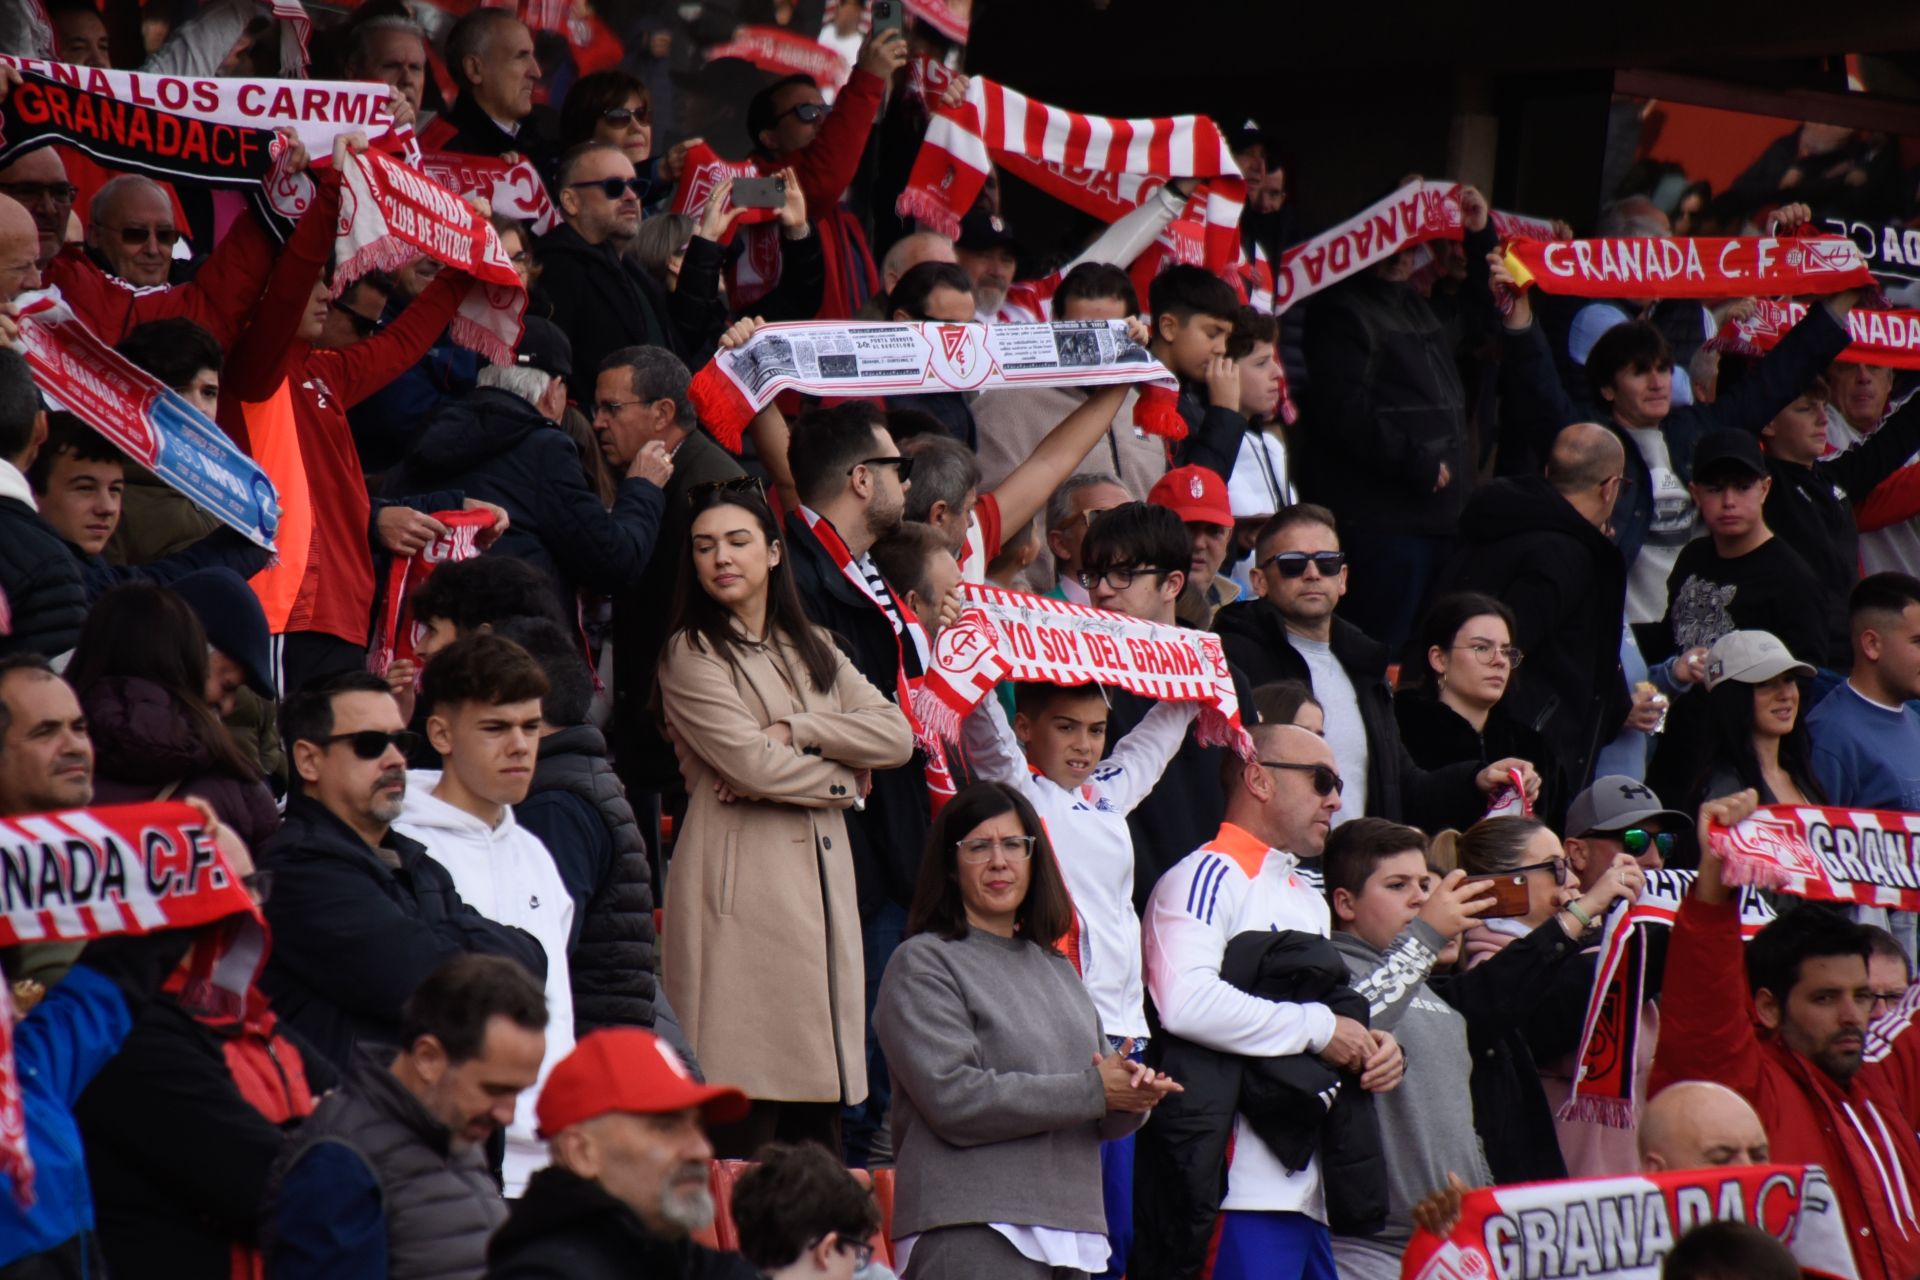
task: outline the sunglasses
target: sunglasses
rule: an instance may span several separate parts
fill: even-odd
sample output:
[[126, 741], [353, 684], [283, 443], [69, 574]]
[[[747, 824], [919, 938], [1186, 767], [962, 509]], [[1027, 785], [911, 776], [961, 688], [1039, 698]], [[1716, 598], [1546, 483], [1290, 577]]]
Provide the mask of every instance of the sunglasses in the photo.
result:
[[821, 120], [827, 112], [827, 107], [820, 103], [802, 102], [781, 113], [774, 118], [775, 123], [789, 115], [798, 119], [801, 123], [811, 125]]
[[623, 193], [630, 192], [638, 199], [644, 199], [650, 185], [647, 180], [636, 176], [631, 178], [611, 177], [599, 180], [579, 181], [568, 184], [569, 189], [597, 188], [608, 200], [619, 200]]
[[1516, 876], [1536, 870], [1551, 870], [1556, 884], [1564, 884], [1567, 879], [1569, 863], [1566, 858], [1555, 858], [1549, 860], [1514, 868], [1510, 871], [1499, 874], [1509, 876]]
[[1311, 553], [1301, 552], [1283, 552], [1270, 557], [1269, 562], [1283, 578], [1298, 578], [1304, 576], [1310, 563], [1322, 577], [1333, 577], [1338, 575], [1346, 565], [1345, 553], [1337, 551]]
[[1663, 859], [1671, 856], [1678, 839], [1677, 832], [1654, 832], [1638, 827], [1625, 829], [1618, 834], [1624, 850], [1637, 857], [1643, 855], [1650, 846], [1656, 847]]
[[382, 322], [377, 318], [369, 317], [355, 311], [341, 302], [335, 300], [329, 304], [331, 308], [345, 318], [358, 336], [362, 338], [369, 338], [379, 331]]
[[848, 469], [848, 476], [859, 467], [873, 468], [883, 466], [894, 466], [898, 468], [899, 479], [904, 483], [909, 479], [913, 468], [914, 459], [900, 455], [870, 458], [861, 460]]
[[721, 494], [749, 494], [765, 500], [765, 482], [756, 476], [744, 475], [723, 480], [703, 482], [689, 487], [687, 493], [690, 506], [697, 508]]
[[1270, 768], [1312, 773], [1312, 786], [1317, 795], [1324, 797], [1330, 794], [1344, 794], [1344, 781], [1332, 767], [1321, 764], [1267, 761], [1261, 760], [1260, 765]]
[[396, 747], [405, 755], [412, 756], [421, 739], [417, 733], [407, 730], [388, 732], [368, 730], [331, 735], [318, 741], [324, 747], [329, 747], [338, 742], [346, 741], [357, 758], [370, 761], [381, 759], [390, 747]]
[[630, 108], [622, 106], [604, 111], [601, 116], [603, 120], [618, 125], [633, 123], [646, 124], [650, 122], [650, 106], [642, 106], [638, 108]]
[[170, 249], [182, 238], [179, 229], [168, 227], [149, 227], [130, 225], [116, 228], [102, 224], [102, 229], [117, 232], [124, 247], [137, 248], [146, 244], [150, 239], [157, 242], [160, 247]]

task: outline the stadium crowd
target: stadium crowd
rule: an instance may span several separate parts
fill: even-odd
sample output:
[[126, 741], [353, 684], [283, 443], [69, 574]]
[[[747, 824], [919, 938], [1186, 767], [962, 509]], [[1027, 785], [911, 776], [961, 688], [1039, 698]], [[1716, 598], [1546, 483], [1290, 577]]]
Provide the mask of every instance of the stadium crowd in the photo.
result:
[[[1861, 1280], [1920, 1278], [1920, 1074], [1912, 914], [1748, 888], [1716, 843], [1763, 804], [1920, 813], [1920, 416], [1895, 369], [1847, 357], [1856, 289], [1826, 294], [1764, 355], [1708, 342], [1746, 300], [1580, 299], [1521, 289], [1481, 193], [1456, 191], [1459, 237], [1410, 246], [1276, 314], [1270, 270], [1293, 244], [1282, 149], [1257, 127], [1227, 131], [1235, 175], [1170, 175], [1084, 245], [1018, 239], [991, 180], [951, 235], [896, 211], [932, 119], [969, 101], [959, 42], [891, 0], [830, 2], [818, 39], [841, 73], [726, 76], [754, 151], [693, 206], [676, 198], [708, 158], [688, 45], [723, 43], [681, 7], [619, 35], [584, 17], [570, 36], [493, 7], [459, 17], [370, 0], [330, 27], [287, 0], [137, 6], [46, 0], [45, 37], [6, 53], [157, 76], [378, 81], [425, 153], [532, 167], [551, 226], [478, 206], [526, 301], [519, 339], [485, 359], [461, 335], [475, 276], [425, 252], [374, 269], [339, 258], [366, 131], [280, 155], [313, 198], [282, 226], [193, 178], [120, 171], [71, 139], [6, 152], [0, 186], [0, 818], [20, 1133], [0, 1133], [0, 1249], [0, 1278], [241, 1277], [1398, 1277], [1418, 1231], [1445, 1236], [1475, 1188], [1773, 1163], [1821, 1166]], [[1182, 431], [1148, 432], [1131, 383], [774, 398], [730, 430], [706, 419], [696, 374], [793, 320], [947, 325], [1074, 321], [1165, 366]], [[239, 1008], [214, 1008], [199, 959], [217, 924], [48, 942], [23, 929], [33, 814], [169, 800], [193, 803], [267, 926]], [[992, 586], [1128, 620], [1219, 654], [1244, 736], [1223, 744], [1198, 704], [1095, 683], [1006, 682], [936, 742], [914, 697], [967, 608]], [[273, 477], [281, 524], [269, 551], [48, 389], [34, 311], [52, 292], [121, 362], [176, 395]], [[1642, 927], [1611, 1094], [1596, 1097], [1589, 1040], [1615, 962], [1608, 922], [1665, 893], [1672, 909]], [[1676, 1243], [1667, 1276], [1799, 1275], [1771, 1236], [1721, 1221]], [[1710, 206], [1724, 235], [1788, 234], [1819, 201], [1807, 159]], [[1599, 237], [1686, 235], [1703, 202], [1668, 186], [1562, 214]], [[1227, 176], [1244, 181], [1236, 263], [1201, 265], [1170, 233]], [[14, 100], [41, 83], [27, 63], [0, 73]]]

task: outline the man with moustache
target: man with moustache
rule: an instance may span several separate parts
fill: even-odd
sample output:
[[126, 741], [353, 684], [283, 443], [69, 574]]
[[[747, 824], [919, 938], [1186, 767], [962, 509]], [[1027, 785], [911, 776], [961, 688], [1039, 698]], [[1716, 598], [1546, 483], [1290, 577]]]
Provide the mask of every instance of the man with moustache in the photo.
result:
[[260, 866], [273, 871], [275, 890], [264, 906], [275, 947], [260, 981], [280, 1016], [341, 1069], [358, 1041], [403, 1042], [403, 1005], [425, 979], [444, 963], [461, 954], [484, 953], [512, 958], [543, 982], [548, 962], [541, 945], [527, 932], [485, 919], [461, 899], [448, 872], [430, 858], [422, 845], [391, 830], [405, 807], [407, 752], [415, 742], [383, 678], [350, 671], [313, 683], [285, 702], [280, 721], [294, 783], [282, 829], [260, 849]]

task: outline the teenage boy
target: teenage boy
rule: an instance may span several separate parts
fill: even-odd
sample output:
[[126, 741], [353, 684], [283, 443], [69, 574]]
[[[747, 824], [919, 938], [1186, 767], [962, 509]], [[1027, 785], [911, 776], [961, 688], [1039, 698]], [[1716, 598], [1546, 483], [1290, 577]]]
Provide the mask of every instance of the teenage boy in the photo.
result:
[[1195, 464], [1208, 467], [1225, 480], [1232, 472], [1248, 423], [1241, 411], [1241, 384], [1237, 364], [1226, 353], [1240, 309], [1237, 297], [1222, 279], [1198, 266], [1176, 264], [1155, 277], [1150, 286], [1151, 334], [1150, 353], [1180, 379], [1179, 411], [1187, 426], [1187, 437], [1175, 449], [1174, 465]]
[[[1105, 693], [1099, 685], [1061, 686], [1029, 682], [1016, 688], [1016, 713], [1010, 726], [997, 698], [985, 698], [965, 722], [965, 749], [976, 778], [1015, 787], [1030, 800], [1049, 831], [1075, 908], [1072, 954], [1111, 1045], [1140, 1061], [1149, 1032], [1145, 1013], [1140, 920], [1133, 902], [1135, 854], [1127, 817], [1149, 794], [1181, 746], [1198, 709], [1195, 703], [1159, 703], [1104, 758], [1109, 714]], [[1102, 1166], [1113, 1275], [1124, 1273], [1132, 1234], [1133, 1136], [1102, 1145]]]
[[1763, 507], [1765, 524], [1804, 559], [1823, 588], [1818, 614], [1827, 624], [1827, 659], [1837, 669], [1845, 670], [1851, 653], [1846, 598], [1859, 577], [1860, 539], [1854, 510], [1881, 482], [1901, 468], [1920, 445], [1920, 407], [1910, 402], [1869, 438], [1842, 453], [1828, 457], [1830, 389], [1826, 378], [1816, 378], [1794, 402], [1781, 410], [1761, 433], [1771, 485]]
[[[540, 1079], [572, 1049], [574, 1024], [568, 955], [574, 906], [551, 855], [539, 839], [515, 822], [511, 806], [525, 800], [533, 777], [548, 681], [537, 662], [517, 643], [485, 633], [462, 638], [435, 655], [423, 676], [421, 695], [427, 736], [445, 764], [440, 774], [418, 770], [409, 777], [405, 806], [394, 828], [425, 846], [428, 856], [447, 870], [461, 898], [487, 919], [521, 928], [538, 940], [546, 953], [545, 997], [550, 1018]], [[517, 1199], [532, 1174], [547, 1163], [546, 1146], [535, 1137], [538, 1085], [521, 1094], [514, 1122], [507, 1130], [504, 1176], [506, 1195]]]

